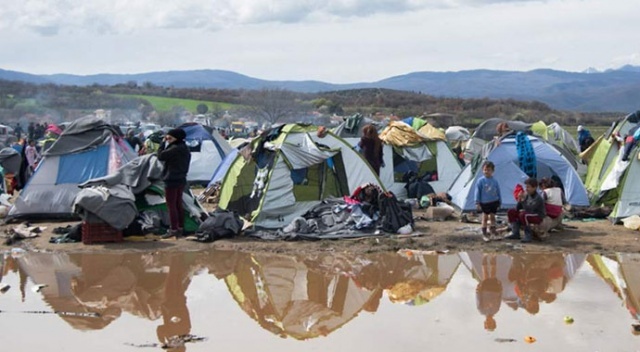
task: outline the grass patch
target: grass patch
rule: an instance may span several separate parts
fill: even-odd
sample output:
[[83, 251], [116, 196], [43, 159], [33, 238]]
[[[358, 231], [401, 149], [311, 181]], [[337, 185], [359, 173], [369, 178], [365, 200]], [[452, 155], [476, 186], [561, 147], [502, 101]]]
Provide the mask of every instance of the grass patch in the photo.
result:
[[210, 111], [214, 108], [214, 104], [225, 110], [228, 110], [239, 107], [239, 105], [227, 103], [205, 101], [186, 99], [163, 97], [155, 96], [139, 95], [117, 94], [115, 96], [126, 98], [130, 98], [143, 99], [147, 101], [158, 111], [169, 111], [174, 107], [179, 106], [184, 108], [191, 112], [196, 113], [198, 104], [203, 104], [207, 105]]

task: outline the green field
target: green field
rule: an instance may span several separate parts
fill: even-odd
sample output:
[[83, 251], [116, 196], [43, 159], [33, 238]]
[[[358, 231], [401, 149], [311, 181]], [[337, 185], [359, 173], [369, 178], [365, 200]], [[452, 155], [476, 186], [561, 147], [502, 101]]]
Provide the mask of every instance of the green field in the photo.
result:
[[224, 110], [227, 110], [238, 107], [239, 105], [227, 103], [203, 101], [186, 99], [173, 98], [154, 96], [138, 95], [116, 94], [116, 96], [127, 98], [127, 97], [147, 100], [157, 111], [169, 111], [174, 107], [179, 106], [184, 108], [191, 112], [196, 113], [198, 104], [206, 104], [211, 112], [215, 104]]

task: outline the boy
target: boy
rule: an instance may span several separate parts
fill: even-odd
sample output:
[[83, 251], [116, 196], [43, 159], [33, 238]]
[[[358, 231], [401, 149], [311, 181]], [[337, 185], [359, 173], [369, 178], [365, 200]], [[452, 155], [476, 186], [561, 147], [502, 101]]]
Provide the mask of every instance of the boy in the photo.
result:
[[[476, 208], [478, 212], [482, 212], [482, 224], [481, 226], [483, 238], [486, 242], [492, 239], [497, 239], [496, 224], [495, 216], [501, 205], [501, 197], [499, 184], [493, 177], [495, 166], [492, 162], [487, 161], [482, 165], [483, 177], [480, 178], [476, 184], [475, 195]], [[490, 222], [490, 232], [491, 238], [487, 238], [487, 226]]]
[[537, 193], [538, 183], [535, 178], [528, 178], [525, 182], [525, 188], [526, 192], [521, 195], [516, 209], [510, 209], [507, 214], [512, 230], [512, 234], [506, 237], [506, 239], [520, 239], [520, 230], [521, 226], [524, 226], [524, 233], [525, 235], [521, 242], [526, 243], [531, 242], [532, 238], [531, 224], [540, 224], [546, 215], [545, 204], [545, 200]]

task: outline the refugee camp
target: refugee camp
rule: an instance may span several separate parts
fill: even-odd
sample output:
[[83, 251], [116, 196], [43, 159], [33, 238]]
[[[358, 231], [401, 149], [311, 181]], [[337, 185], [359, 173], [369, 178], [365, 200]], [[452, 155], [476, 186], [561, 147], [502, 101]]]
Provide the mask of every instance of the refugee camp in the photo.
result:
[[306, 351], [367, 352], [406, 351], [638, 351], [640, 344], [640, 56], [637, 45], [639, 2], [618, 0], [368, 1], [216, 0], [108, 2], [70, 0], [51, 2], [32, 0], [0, 6], [0, 322], [2, 351]]

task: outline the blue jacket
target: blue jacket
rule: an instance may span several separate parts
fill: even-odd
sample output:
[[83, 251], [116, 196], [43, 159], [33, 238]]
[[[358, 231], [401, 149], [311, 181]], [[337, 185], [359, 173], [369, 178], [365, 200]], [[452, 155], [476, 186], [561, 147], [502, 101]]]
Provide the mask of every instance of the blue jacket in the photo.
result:
[[475, 202], [484, 204], [485, 203], [489, 203], [497, 201], [501, 201], [501, 197], [500, 188], [498, 183], [493, 177], [489, 178], [482, 176], [478, 181], [476, 185], [475, 192]]

